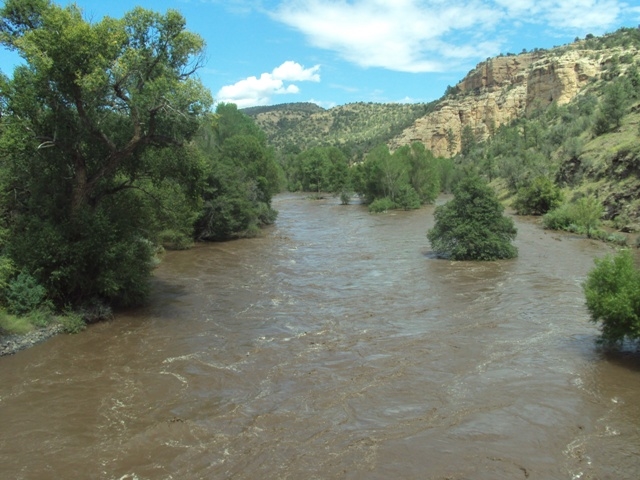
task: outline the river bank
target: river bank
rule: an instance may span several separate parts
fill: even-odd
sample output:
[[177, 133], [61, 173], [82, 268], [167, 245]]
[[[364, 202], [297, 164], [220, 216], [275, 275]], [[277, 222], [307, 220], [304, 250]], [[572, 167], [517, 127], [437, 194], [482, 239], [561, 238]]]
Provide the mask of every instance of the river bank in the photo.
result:
[[45, 327], [35, 329], [29, 333], [20, 335], [16, 334], [0, 335], [0, 357], [8, 355], [12, 355], [20, 351], [40, 343], [64, 331], [63, 325], [59, 324], [55, 324]]

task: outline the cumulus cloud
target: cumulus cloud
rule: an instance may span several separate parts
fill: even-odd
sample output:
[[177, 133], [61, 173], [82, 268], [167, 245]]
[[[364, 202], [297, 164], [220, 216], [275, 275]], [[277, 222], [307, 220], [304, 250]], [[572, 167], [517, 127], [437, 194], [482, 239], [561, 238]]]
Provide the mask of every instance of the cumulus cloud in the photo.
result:
[[449, 1], [443, 0], [309, 0], [285, 0], [271, 13], [274, 19], [303, 33], [311, 45], [338, 53], [343, 59], [363, 67], [380, 67], [401, 72], [429, 72], [449, 70], [454, 65], [473, 59], [483, 58], [500, 53], [502, 27], [517, 25], [539, 25], [567, 33], [586, 33], [591, 30], [598, 32], [614, 26], [628, 6], [618, 0], [476, 0]]
[[217, 101], [237, 104], [239, 108], [269, 104], [274, 95], [299, 94], [300, 88], [292, 82], [320, 82], [319, 70], [321, 66], [317, 65], [307, 69], [295, 61], [286, 61], [269, 73], [262, 73], [260, 77], [252, 76], [239, 81], [232, 85], [222, 87], [216, 96]]

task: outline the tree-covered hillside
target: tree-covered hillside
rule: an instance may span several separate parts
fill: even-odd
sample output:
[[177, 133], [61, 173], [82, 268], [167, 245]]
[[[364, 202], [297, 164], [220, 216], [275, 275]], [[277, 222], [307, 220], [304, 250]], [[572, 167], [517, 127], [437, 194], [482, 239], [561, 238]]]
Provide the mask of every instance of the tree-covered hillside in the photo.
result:
[[419, 118], [425, 115], [433, 108], [434, 104], [402, 104], [398, 103], [384, 104], [358, 102], [336, 107], [326, 110], [309, 108], [309, 104], [288, 104], [271, 107], [258, 107], [242, 110], [255, 118], [257, 123], [265, 132], [271, 145], [281, 152], [292, 148], [305, 149], [316, 146], [335, 146], [347, 149], [352, 152], [366, 152], [381, 143], [385, 143]]

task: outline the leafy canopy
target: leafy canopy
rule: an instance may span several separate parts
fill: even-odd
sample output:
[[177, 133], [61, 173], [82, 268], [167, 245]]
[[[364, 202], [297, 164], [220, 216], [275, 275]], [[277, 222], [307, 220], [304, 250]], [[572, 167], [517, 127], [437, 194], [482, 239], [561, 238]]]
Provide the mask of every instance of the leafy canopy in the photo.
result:
[[515, 239], [517, 231], [511, 219], [503, 215], [503, 208], [490, 186], [477, 176], [468, 176], [459, 182], [454, 192], [456, 197], [444, 205], [437, 207], [435, 211], [435, 227], [428, 232], [427, 237], [435, 253], [440, 256], [458, 260], [489, 260], [513, 258], [517, 255], [517, 248], [510, 243]]
[[640, 272], [634, 265], [633, 256], [629, 250], [623, 250], [615, 256], [610, 255], [600, 259], [595, 260], [595, 267], [588, 275], [583, 287], [586, 299], [586, 303], [593, 322], [600, 324], [602, 341], [609, 344], [622, 342], [626, 338], [633, 340], [640, 340]]
[[126, 304], [138, 302], [145, 296], [157, 234], [170, 223], [172, 228], [187, 232], [203, 165], [191, 142], [213, 102], [209, 93], [193, 75], [202, 60], [204, 40], [185, 29], [185, 20], [176, 10], [161, 14], [137, 7], [120, 19], [106, 17], [95, 23], [86, 21], [77, 6], [60, 7], [47, 0], [6, 0], [0, 11], [0, 44], [21, 54], [26, 63], [16, 68], [11, 79], [3, 78], [0, 99], [2, 122], [0, 133], [0, 206], [7, 233], [1, 253], [10, 258], [18, 271], [32, 276], [58, 306], [75, 305], [93, 299]]

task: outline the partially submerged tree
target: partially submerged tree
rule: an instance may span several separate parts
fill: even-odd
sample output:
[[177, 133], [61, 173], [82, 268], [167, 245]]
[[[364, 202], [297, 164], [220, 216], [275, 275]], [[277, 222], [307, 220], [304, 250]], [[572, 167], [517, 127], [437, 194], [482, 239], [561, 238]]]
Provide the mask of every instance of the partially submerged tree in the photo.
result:
[[517, 248], [510, 243], [515, 239], [517, 231], [511, 219], [503, 215], [504, 208], [499, 202], [490, 186], [477, 176], [469, 176], [459, 182], [454, 192], [456, 197], [444, 205], [437, 207], [435, 211], [435, 227], [428, 232], [427, 237], [435, 253], [440, 256], [457, 260], [491, 260], [512, 258], [517, 256]]
[[595, 260], [595, 268], [588, 274], [587, 279], [583, 286], [587, 307], [591, 315], [591, 320], [600, 325], [602, 342], [609, 344], [621, 343], [625, 338], [637, 341], [640, 337], [640, 272], [634, 265], [633, 256], [629, 250], [624, 250], [614, 256], [609, 256]]

